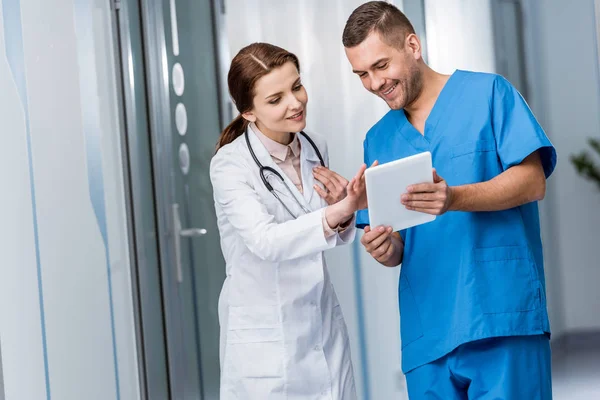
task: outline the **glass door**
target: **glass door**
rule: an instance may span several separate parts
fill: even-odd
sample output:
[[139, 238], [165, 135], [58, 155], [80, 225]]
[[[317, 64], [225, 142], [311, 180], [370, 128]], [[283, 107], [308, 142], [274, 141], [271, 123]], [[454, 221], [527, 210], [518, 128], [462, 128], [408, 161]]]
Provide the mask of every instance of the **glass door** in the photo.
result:
[[220, 91], [219, 56], [216, 37], [216, 22], [222, 8], [210, 0], [149, 0], [142, 3], [149, 100], [149, 113], [160, 253], [163, 302], [171, 398], [176, 399], [219, 399], [219, 329], [217, 308], [219, 295], [225, 276], [225, 264], [221, 253], [209, 174], [209, 166], [221, 128], [222, 112]]

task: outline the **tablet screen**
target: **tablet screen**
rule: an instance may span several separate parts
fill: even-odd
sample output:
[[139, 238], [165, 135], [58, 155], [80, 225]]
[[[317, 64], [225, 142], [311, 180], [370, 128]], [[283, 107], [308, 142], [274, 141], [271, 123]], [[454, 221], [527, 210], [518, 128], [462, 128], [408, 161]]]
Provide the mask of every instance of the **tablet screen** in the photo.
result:
[[365, 174], [370, 226], [374, 228], [381, 225], [392, 227], [394, 231], [398, 231], [435, 220], [435, 215], [409, 210], [401, 203], [401, 196], [405, 193], [408, 186], [420, 183], [433, 183], [432, 160], [430, 152], [425, 152], [367, 169]]

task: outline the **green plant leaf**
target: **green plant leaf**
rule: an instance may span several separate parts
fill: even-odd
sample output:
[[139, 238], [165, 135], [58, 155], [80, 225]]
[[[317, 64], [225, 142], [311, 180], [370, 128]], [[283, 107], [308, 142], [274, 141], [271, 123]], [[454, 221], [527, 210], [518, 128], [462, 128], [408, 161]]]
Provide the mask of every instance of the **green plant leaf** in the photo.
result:
[[[600, 187], [600, 168], [594, 161], [587, 151], [583, 151], [576, 155], [572, 155], [570, 159], [578, 174], [585, 178], [594, 182]], [[588, 142], [591, 148], [600, 156], [600, 139], [589, 138]]]

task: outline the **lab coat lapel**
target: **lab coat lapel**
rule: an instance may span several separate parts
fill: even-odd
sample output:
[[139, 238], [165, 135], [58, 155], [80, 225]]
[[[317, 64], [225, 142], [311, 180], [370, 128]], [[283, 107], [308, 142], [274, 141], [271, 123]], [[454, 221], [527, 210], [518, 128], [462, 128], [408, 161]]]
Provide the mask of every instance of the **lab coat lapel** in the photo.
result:
[[[269, 182], [285, 204], [298, 215], [302, 215], [303, 211], [298, 204], [298, 202], [309, 211], [311, 208], [303, 196], [298, 190], [295, 185], [280, 168], [274, 161], [260, 140], [249, 126], [248, 129], [249, 139], [255, 154], [263, 166], [267, 166], [277, 171], [284, 178], [285, 186], [278, 177], [270, 177]], [[303, 189], [307, 190], [303, 179]], [[270, 175], [267, 171], [266, 176]], [[289, 189], [286, 188], [286, 184]]]
[[318, 166], [320, 166], [320, 161], [314, 149], [308, 140], [301, 134], [297, 133], [299, 139], [301, 144], [301, 167], [303, 190], [304, 198], [308, 204], [312, 204], [312, 202], [315, 192], [313, 185], [319, 183], [314, 178], [313, 173], [313, 169]]

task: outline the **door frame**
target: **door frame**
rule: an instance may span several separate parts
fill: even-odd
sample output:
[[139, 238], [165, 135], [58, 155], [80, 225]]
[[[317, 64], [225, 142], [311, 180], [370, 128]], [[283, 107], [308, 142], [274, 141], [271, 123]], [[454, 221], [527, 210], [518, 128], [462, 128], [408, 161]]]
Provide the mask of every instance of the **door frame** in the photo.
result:
[[160, 400], [169, 399], [170, 387], [164, 324], [161, 269], [158, 243], [156, 239], [157, 226], [155, 192], [153, 177], [154, 164], [150, 156], [152, 145], [149, 128], [149, 104], [147, 98], [145, 57], [140, 4], [135, 1], [123, 1], [115, 0], [112, 4], [114, 13], [113, 24], [113, 33], [117, 43], [115, 47], [117, 64], [116, 68], [120, 92], [118, 98], [119, 102], [122, 151], [124, 175], [131, 275], [138, 374], [138, 381], [141, 400]]
[[[114, 19], [113, 32], [117, 42], [116, 50], [117, 72], [120, 84], [119, 104], [126, 192], [131, 273], [140, 395], [142, 400], [158, 400], [173, 399], [172, 375], [174, 369], [173, 356], [168, 350], [167, 315], [177, 315], [165, 310], [172, 310], [166, 283], [167, 274], [175, 275], [171, 269], [173, 257], [171, 205], [174, 201], [175, 191], [172, 180], [160, 165], [173, 165], [173, 154], [170, 141], [161, 138], [160, 132], [172, 132], [172, 114], [164, 111], [170, 109], [170, 71], [167, 62], [163, 0], [149, 0], [129, 1], [113, 0]], [[211, 0], [215, 47], [221, 129], [232, 120], [232, 104], [229, 99], [226, 84], [229, 56], [225, 22], [225, 0]]]

